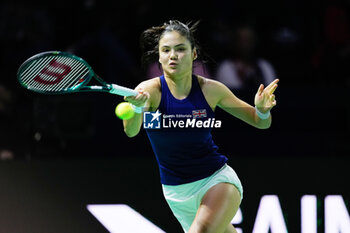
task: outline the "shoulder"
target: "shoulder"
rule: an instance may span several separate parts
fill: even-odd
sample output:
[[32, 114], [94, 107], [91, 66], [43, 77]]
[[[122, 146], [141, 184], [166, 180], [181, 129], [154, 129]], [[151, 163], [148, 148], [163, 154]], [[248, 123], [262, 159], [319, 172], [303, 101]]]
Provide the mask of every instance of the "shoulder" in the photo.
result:
[[161, 87], [160, 78], [158, 77], [154, 77], [156, 78], [149, 79], [141, 82], [136, 88], [136, 89], [141, 88], [145, 90], [146, 91], [151, 92], [149, 93], [154, 92], [161, 91]]
[[207, 78], [197, 75], [198, 81], [199, 84], [202, 90], [203, 91], [211, 93], [213, 92], [214, 93], [219, 92], [226, 88], [226, 86], [222, 83], [218, 81], [213, 79]]
[[215, 80], [197, 75], [198, 81], [199, 84], [203, 94], [207, 101], [210, 106], [214, 109], [220, 100], [223, 96], [227, 95], [230, 91], [224, 84], [216, 80]]

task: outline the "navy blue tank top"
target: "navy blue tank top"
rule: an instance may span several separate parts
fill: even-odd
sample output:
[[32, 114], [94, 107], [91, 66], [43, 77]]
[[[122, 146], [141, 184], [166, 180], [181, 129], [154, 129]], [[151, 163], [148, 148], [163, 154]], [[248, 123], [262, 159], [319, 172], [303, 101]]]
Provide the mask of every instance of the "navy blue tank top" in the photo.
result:
[[[214, 120], [214, 113], [205, 98], [199, 85], [197, 77], [192, 75], [192, 85], [191, 90], [187, 98], [180, 100], [175, 98], [171, 93], [165, 80], [164, 76], [160, 76], [161, 86], [161, 101], [158, 109], [161, 114], [162, 127], [159, 129], [146, 129], [147, 134], [150, 141], [158, 163], [159, 167], [161, 183], [167, 185], [177, 185], [196, 181], [210, 176], [227, 162], [227, 157], [217, 152], [218, 148], [213, 142], [211, 133], [212, 125], [210, 125]], [[202, 127], [206, 125], [210, 127]]]

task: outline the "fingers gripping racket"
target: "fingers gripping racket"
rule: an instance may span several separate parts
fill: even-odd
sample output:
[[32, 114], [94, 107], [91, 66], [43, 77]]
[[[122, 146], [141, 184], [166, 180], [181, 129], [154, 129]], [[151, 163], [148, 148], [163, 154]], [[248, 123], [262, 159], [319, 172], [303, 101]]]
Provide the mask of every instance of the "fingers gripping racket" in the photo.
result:
[[[65, 52], [55, 51], [48, 51], [50, 52], [45, 52], [35, 55], [24, 62], [20, 67], [17, 73], [17, 77], [21, 85], [29, 90], [36, 92], [48, 94], [56, 94], [91, 91], [104, 92], [125, 96], [135, 96], [139, 93], [134, 90], [114, 84], [107, 83], [96, 75], [88, 63], [81, 58]], [[87, 85], [93, 77], [102, 85], [98, 86], [89, 86]]]

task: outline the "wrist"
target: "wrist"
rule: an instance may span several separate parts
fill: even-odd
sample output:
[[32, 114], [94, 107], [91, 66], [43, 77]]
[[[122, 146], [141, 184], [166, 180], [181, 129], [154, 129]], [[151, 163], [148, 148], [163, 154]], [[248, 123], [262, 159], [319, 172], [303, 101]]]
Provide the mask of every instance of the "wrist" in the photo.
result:
[[132, 104], [131, 105], [131, 106], [134, 112], [140, 114], [144, 111], [143, 110], [144, 106], [136, 106]]
[[270, 110], [265, 113], [260, 112], [257, 107], [256, 105], [255, 108], [256, 113], [260, 119], [265, 120], [269, 118], [270, 116]]

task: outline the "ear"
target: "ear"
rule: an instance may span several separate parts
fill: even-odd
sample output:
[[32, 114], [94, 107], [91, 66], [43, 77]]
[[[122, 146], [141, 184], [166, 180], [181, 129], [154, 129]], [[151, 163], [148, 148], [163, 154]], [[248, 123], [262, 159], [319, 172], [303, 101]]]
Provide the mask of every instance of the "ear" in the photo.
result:
[[192, 52], [193, 61], [197, 59], [197, 50], [194, 46], [194, 48]]

